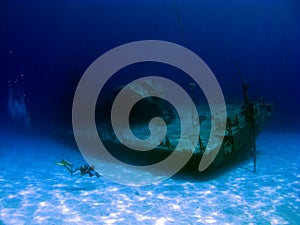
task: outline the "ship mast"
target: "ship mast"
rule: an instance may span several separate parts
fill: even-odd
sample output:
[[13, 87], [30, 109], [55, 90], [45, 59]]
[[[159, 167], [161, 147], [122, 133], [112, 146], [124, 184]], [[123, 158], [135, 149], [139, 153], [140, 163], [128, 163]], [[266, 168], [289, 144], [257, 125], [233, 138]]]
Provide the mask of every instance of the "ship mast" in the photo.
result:
[[251, 133], [252, 151], [253, 157], [253, 173], [256, 173], [256, 149], [255, 130], [255, 113], [253, 104], [250, 102], [250, 98], [248, 95], [248, 84], [244, 83], [240, 70], [237, 63], [235, 64], [236, 66], [237, 72], [240, 79], [241, 83], [243, 89], [244, 103], [245, 110], [244, 110], [246, 122], [248, 122], [250, 123]]
[[175, 6], [176, 16], [177, 20], [179, 29], [180, 31], [181, 39], [182, 37], [183, 46], [186, 47], [186, 42], [184, 34], [182, 25], [180, 16], [179, 11], [178, 9], [176, 0], [173, 0], [174, 8]]
[[[176, 0], [173, 0], [174, 8], [175, 8], [177, 21], [180, 32], [181, 37], [182, 41], [184, 47], [187, 47], [187, 45], [183, 30], [183, 28], [179, 11]], [[194, 91], [196, 86], [194, 82], [190, 82], [192, 83], [189, 83], [191, 92], [192, 92], [192, 98], [194, 101], [195, 97], [195, 91]], [[195, 115], [194, 109], [192, 106], [192, 117], [193, 125], [194, 127]]]

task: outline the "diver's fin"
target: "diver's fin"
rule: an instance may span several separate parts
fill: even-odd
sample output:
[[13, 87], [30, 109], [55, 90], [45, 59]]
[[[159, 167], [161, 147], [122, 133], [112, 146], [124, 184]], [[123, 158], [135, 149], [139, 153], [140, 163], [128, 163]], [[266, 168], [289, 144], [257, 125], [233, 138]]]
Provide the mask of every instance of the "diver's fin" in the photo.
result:
[[72, 164], [67, 161], [63, 159], [62, 158], [61, 162], [57, 162], [56, 165], [63, 166], [69, 165], [70, 166], [74, 166]]
[[73, 166], [73, 164], [72, 164], [66, 160], [62, 159], [61, 162], [67, 164], [65, 165]]

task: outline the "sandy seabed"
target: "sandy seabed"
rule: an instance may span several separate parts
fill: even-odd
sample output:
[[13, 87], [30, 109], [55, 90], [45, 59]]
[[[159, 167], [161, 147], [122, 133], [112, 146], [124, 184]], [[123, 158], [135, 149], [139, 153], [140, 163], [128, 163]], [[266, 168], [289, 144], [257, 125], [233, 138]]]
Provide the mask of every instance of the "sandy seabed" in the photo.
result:
[[174, 177], [154, 185], [135, 187], [121, 185], [105, 179], [85, 176], [83, 177], [78, 174], [71, 175], [62, 167], [54, 164], [64, 157], [76, 165], [85, 164], [79, 152], [66, 145], [48, 139], [28, 137], [12, 136], [6, 137], [0, 145], [0, 224], [136, 224], [297, 224], [300, 220], [300, 133], [278, 133], [264, 132], [257, 138], [257, 174], [252, 173], [252, 159], [242, 162], [227, 170], [212, 179], [195, 179], [183, 174]]

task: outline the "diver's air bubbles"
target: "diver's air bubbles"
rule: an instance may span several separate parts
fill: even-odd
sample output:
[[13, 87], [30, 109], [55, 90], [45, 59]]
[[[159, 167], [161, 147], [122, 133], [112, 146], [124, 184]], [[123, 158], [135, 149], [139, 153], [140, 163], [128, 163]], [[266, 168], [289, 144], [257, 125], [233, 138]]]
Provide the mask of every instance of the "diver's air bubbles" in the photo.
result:
[[24, 76], [22, 73], [18, 78], [13, 81], [8, 81], [8, 98], [7, 105], [8, 113], [11, 118], [18, 123], [25, 125], [28, 129], [31, 125], [30, 113], [28, 109], [28, 102], [24, 88], [24, 84], [23, 82]]

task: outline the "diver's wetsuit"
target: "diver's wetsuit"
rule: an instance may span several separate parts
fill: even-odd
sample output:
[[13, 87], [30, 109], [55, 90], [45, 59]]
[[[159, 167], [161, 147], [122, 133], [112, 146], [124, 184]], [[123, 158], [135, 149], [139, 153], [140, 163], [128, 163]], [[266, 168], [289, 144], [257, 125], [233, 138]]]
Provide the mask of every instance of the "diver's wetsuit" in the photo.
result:
[[98, 179], [100, 176], [95, 170], [93, 166], [90, 166], [86, 164], [84, 166], [80, 166], [80, 167], [74, 169], [74, 166], [73, 165], [68, 163], [69, 164], [64, 165], [65, 168], [72, 174], [76, 172], [76, 171], [80, 171], [80, 174], [83, 176], [87, 174], [88, 174], [90, 178], [91, 177], [96, 176]]
[[96, 176], [98, 178], [101, 176], [95, 171], [94, 167], [89, 166], [85, 164], [84, 166], [81, 166], [74, 171], [75, 173], [78, 169], [80, 172], [80, 173], [82, 176], [86, 174], [89, 174], [89, 177]]

